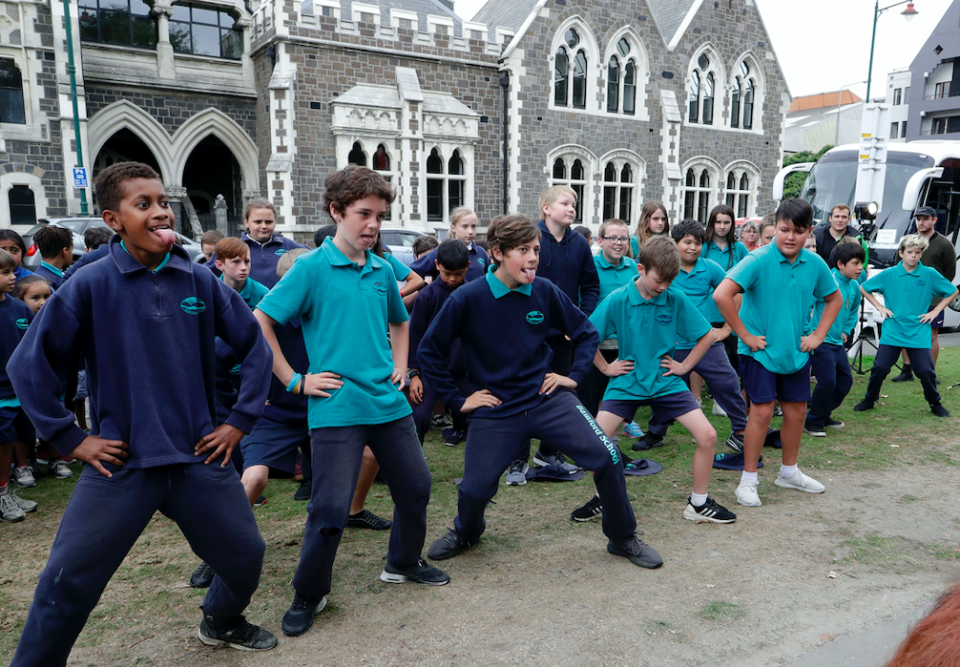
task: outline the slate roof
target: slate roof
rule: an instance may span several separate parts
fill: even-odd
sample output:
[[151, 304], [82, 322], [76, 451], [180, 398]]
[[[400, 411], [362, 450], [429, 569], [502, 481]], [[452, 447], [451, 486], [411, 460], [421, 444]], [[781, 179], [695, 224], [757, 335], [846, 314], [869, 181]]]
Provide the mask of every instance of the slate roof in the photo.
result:
[[[421, 31], [426, 31], [427, 21], [427, 15], [430, 14], [452, 18], [454, 22], [454, 36], [462, 36], [462, 19], [451, 9], [438, 0], [358, 0], [366, 4], [380, 6], [381, 16], [385, 24], [391, 9], [396, 9], [416, 12], [418, 16], [418, 21]], [[351, 10], [352, 0], [340, 0], [342, 16], [349, 17]]]
[[492, 33], [496, 27], [509, 28], [514, 31], [518, 30], [537, 4], [537, 0], [490, 0], [482, 7], [472, 20], [478, 23], [486, 24]]
[[648, 6], [655, 23], [660, 30], [666, 44], [670, 44], [686, 16], [699, 0], [646, 0]]

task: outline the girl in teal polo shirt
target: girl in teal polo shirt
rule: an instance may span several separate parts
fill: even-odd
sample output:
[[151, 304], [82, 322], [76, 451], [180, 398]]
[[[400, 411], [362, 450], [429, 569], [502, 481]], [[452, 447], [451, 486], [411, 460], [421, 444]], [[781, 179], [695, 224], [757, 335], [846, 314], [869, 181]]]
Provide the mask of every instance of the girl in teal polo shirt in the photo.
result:
[[[901, 238], [899, 248], [900, 263], [869, 279], [861, 285], [861, 293], [885, 318], [877, 352], [864, 399], [853, 408], [858, 412], [872, 409], [879, 398], [882, 384], [903, 348], [908, 352], [913, 371], [921, 381], [925, 397], [934, 415], [948, 418], [949, 412], [943, 406], [936, 385], [936, 374], [931, 354], [932, 332], [929, 323], [937, 318], [958, 293], [957, 289], [935, 269], [920, 264], [920, 259], [929, 242], [916, 233]], [[884, 294], [885, 304], [881, 304], [874, 296], [873, 291]], [[932, 309], [928, 307], [937, 298], [941, 299]]]
[[706, 225], [706, 235], [703, 253], [703, 258], [711, 260], [720, 265], [725, 271], [729, 271], [749, 253], [744, 244], [736, 240], [734, 225], [734, 212], [731, 207], [721, 204], [712, 209]]
[[664, 205], [657, 201], [648, 201], [642, 206], [640, 218], [635, 234], [630, 241], [630, 253], [627, 257], [638, 258], [640, 248], [646, 240], [654, 236], [669, 235], [670, 229], [668, 216]]

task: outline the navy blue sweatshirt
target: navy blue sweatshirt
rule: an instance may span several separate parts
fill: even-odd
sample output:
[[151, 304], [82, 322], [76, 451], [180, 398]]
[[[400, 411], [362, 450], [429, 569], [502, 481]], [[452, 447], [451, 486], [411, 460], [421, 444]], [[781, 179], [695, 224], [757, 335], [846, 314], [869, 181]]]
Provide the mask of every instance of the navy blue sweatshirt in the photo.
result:
[[[7, 294], [0, 304], [0, 400], [5, 400], [17, 397], [7, 371], [7, 363], [22, 339], [34, 317], [33, 313], [25, 303]], [[58, 380], [57, 387], [61, 386]]]
[[450, 407], [461, 408], [466, 398], [459, 393], [447, 368], [453, 341], [460, 339], [468, 380], [478, 390], [487, 389], [503, 402], [496, 408], [478, 408], [473, 414], [478, 418], [496, 418], [512, 416], [537, 406], [545, 399], [538, 393], [552, 362], [552, 352], [546, 340], [549, 331], [557, 330], [569, 336], [574, 344], [574, 359], [569, 377], [582, 385], [592, 363], [599, 341], [599, 335], [586, 316], [551, 282], [538, 278], [529, 285], [509, 292], [491, 272], [485, 278], [465, 285], [454, 292], [429, 328], [418, 350], [418, 361], [428, 381], [443, 401]]
[[[470, 282], [484, 275], [491, 262], [485, 250], [472, 242], [468, 246], [470, 262], [465, 278], [466, 282]], [[437, 247], [422, 256], [411, 265], [412, 270], [424, 278], [429, 277], [437, 280], [439, 272], [436, 266]], [[422, 297], [422, 293], [418, 298]]]
[[600, 288], [599, 278], [589, 243], [579, 234], [568, 227], [562, 240], [558, 242], [547, 227], [545, 221], [541, 220], [536, 224], [542, 230], [540, 259], [536, 277], [546, 279], [558, 286], [574, 304], [579, 304], [581, 310], [588, 316], [593, 313], [598, 303]]
[[60, 402], [57, 374], [76, 349], [86, 362], [92, 407], [92, 434], [129, 443], [128, 467], [139, 468], [203, 461], [192, 452], [196, 443], [213, 430], [216, 417], [215, 385], [216, 371], [215, 337], [220, 336], [241, 360], [241, 385], [239, 397], [226, 423], [248, 433], [264, 409], [272, 367], [272, 356], [254, 316], [241, 297], [205, 269], [194, 264], [182, 248], [173, 245], [167, 263], [154, 273], [139, 263], [121, 247], [119, 235], [110, 241], [109, 258], [93, 263], [72, 278], [48, 300], [7, 366], [21, 404], [41, 435], [63, 453], [70, 453], [86, 436]]
[[42, 263], [34, 272], [35, 274], [44, 278], [50, 283], [51, 289], [54, 292], [62, 286], [65, 277], [50, 270]]
[[[415, 369], [420, 369], [417, 354], [419, 345], [428, 328], [454, 291], [439, 278], [421, 290], [411, 313], [409, 323], [409, 341], [408, 368]], [[448, 368], [451, 372], [463, 373], [465, 369], [461, 352], [459, 338], [451, 344]]]
[[[279, 280], [276, 271], [277, 264], [281, 256], [290, 250], [308, 247], [275, 234], [271, 239], [262, 244], [256, 241], [245, 232], [239, 237], [250, 247], [251, 255], [251, 267], [249, 276], [269, 289], [274, 287]], [[215, 263], [217, 258], [214, 253], [205, 266], [219, 276], [220, 272], [216, 270]]]
[[104, 243], [99, 247], [82, 255], [79, 259], [70, 266], [64, 274], [63, 279], [65, 281], [72, 277], [80, 268], [105, 257], [109, 256], [109, 243]]
[[[280, 423], [306, 423], [308, 396], [297, 395], [287, 391], [285, 385], [273, 374], [269, 393], [268, 404], [264, 410], [264, 417]], [[285, 324], [274, 326], [274, 332], [284, 356], [295, 371], [305, 373], [309, 366], [309, 362], [299, 318]]]

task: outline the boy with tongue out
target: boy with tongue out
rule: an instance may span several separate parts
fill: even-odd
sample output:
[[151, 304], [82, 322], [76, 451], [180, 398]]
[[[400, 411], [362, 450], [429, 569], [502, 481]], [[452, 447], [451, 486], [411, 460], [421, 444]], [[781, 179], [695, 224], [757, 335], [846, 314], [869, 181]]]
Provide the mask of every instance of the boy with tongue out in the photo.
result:
[[[174, 217], [159, 175], [147, 165], [127, 162], [110, 166], [97, 177], [96, 190], [105, 222], [118, 233], [111, 239], [108, 256], [77, 273], [45, 304], [7, 366], [17, 396], [40, 435], [62, 452], [88, 462], [66, 509], [35, 595], [12, 665], [61, 666], [113, 573], [158, 510], [177, 523], [195, 553], [212, 566], [217, 574], [204, 601], [198, 636], [203, 643], [252, 650], [273, 649], [277, 639], [241, 616], [258, 585], [265, 548], [252, 511], [230, 457], [244, 432], [249, 432], [265, 407], [272, 358], [248, 305], [174, 242]], [[59, 377], [77, 353], [85, 360], [93, 409], [91, 435], [81, 431], [61, 402]], [[220, 335], [241, 362], [240, 394], [226, 422], [215, 428], [215, 339]]]
[[[538, 277], [541, 230], [524, 216], [500, 216], [491, 223], [487, 236], [496, 270], [455, 290], [432, 323], [417, 350], [422, 372], [446, 404], [472, 416], [466, 442], [463, 482], [459, 486], [458, 515], [451, 530], [432, 544], [427, 555], [435, 561], [451, 558], [476, 544], [485, 530], [484, 511], [498, 490], [499, 478], [508, 464], [526, 450], [529, 438], [550, 439], [561, 452], [572, 455], [585, 469], [594, 471], [594, 481], [603, 505], [603, 531], [609, 539], [608, 551], [642, 567], [655, 568], [663, 564], [659, 554], [636, 537], [636, 521], [626, 490], [622, 462], [618, 451], [577, 398], [575, 389], [584, 381], [600, 340], [596, 329], [578, 307], [553, 283]], [[568, 336], [573, 347], [573, 361], [568, 376], [550, 371], [552, 356], [547, 338], [552, 330]], [[452, 344], [459, 339], [470, 385], [478, 390], [464, 397], [448, 369]], [[504, 354], [502, 342], [510, 340], [510, 354]]]

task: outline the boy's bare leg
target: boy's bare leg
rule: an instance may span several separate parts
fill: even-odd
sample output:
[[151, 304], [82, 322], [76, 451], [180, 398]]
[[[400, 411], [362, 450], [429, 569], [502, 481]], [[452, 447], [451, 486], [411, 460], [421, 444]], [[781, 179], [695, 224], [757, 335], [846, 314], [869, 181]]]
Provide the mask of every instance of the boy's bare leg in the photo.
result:
[[617, 441], [617, 433], [619, 428], [624, 421], [624, 419], [610, 412], [601, 410], [599, 411], [595, 420], [600, 427], [608, 437], [612, 439], [615, 444]]
[[369, 447], [365, 447], [357, 485], [350, 510], [351, 515], [356, 514], [364, 510], [366, 498], [373, 483], [379, 468], [378, 463], [372, 451]]
[[695, 372], [691, 372], [690, 377], [690, 390], [696, 400], [701, 400], [704, 381], [702, 377]]
[[781, 407], [783, 414], [783, 419], [781, 428], [782, 462], [784, 466], [792, 466], [797, 464], [804, 419], [806, 414], [807, 402], [781, 402]]
[[268, 483], [269, 471], [269, 467], [264, 465], [253, 465], [244, 470], [241, 479], [246, 494], [251, 505], [262, 495]]
[[702, 411], [697, 409], [675, 418], [684, 427], [693, 435], [697, 445], [694, 455], [693, 464], [693, 492], [697, 494], [707, 494], [712, 467], [717, 437], [715, 430]]
[[30, 459], [32, 452], [32, 445], [24, 442], [16, 442], [14, 445], [14, 452], [17, 460], [18, 466], [30, 465]]
[[765, 403], [758, 404], [756, 403], [748, 404], [750, 408], [750, 415], [744, 433], [744, 472], [757, 473], [759, 460], [774, 411], [775, 401]]
[[7, 443], [0, 445], [0, 487], [6, 486], [8, 484], [10, 475], [10, 469], [13, 458], [14, 450], [14, 443]]

